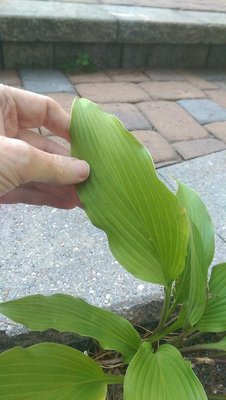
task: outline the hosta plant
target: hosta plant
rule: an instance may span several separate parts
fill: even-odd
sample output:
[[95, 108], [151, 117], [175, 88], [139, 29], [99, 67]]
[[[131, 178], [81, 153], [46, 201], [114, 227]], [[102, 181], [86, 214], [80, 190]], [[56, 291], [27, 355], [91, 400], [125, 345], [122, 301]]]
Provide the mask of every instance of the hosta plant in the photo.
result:
[[101, 360], [67, 346], [51, 343], [44, 343], [25, 348], [17, 347], [0, 354], [0, 400], [103, 400], [107, 398], [107, 388], [109, 384], [123, 384], [123, 400], [205, 400], [207, 396], [202, 385], [194, 373], [191, 364], [186, 358], [187, 352], [202, 350], [226, 352], [226, 336], [216, 342], [192, 345], [192, 338], [201, 333], [226, 331], [226, 263], [215, 265], [209, 278], [208, 270], [214, 256], [214, 232], [210, 217], [203, 203], [195, 192], [180, 182], [175, 195], [158, 178], [150, 154], [123, 126], [117, 118], [104, 112], [100, 107], [86, 99], [75, 99], [72, 109], [70, 129], [72, 144], [72, 156], [89, 161], [91, 171], [89, 179], [76, 187], [87, 214], [94, 225], [105, 231], [111, 252], [125, 269], [141, 280], [163, 286], [165, 295], [160, 321], [154, 331], [141, 337], [137, 330], [124, 318], [110, 311], [94, 307], [82, 299], [60, 294], [50, 296], [34, 295], [0, 304], [1, 313], [31, 329], [41, 331], [52, 328], [62, 332], [72, 332], [95, 339], [104, 350], [114, 350], [123, 367], [120, 373], [108, 372]]

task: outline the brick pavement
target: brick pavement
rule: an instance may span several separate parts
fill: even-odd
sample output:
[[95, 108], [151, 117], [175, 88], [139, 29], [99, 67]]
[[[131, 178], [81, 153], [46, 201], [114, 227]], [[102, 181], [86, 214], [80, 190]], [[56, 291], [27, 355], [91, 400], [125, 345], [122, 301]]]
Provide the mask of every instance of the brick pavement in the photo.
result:
[[[124, 124], [148, 149], [152, 155], [157, 167], [183, 161], [226, 149], [226, 71], [194, 70], [178, 70], [150, 69], [148, 70], [107, 70], [90, 74], [79, 73], [64, 74], [59, 71], [45, 70], [32, 71], [32, 80], [30, 70], [23, 70], [21, 74], [14, 71], [0, 71], [0, 82], [10, 85], [36, 91], [52, 97], [68, 112], [70, 112], [71, 103], [76, 94], [90, 99], [98, 103], [107, 111], [115, 114], [122, 120]], [[46, 130], [42, 129], [43, 134], [50, 135]], [[54, 74], [58, 79], [53, 79]]]

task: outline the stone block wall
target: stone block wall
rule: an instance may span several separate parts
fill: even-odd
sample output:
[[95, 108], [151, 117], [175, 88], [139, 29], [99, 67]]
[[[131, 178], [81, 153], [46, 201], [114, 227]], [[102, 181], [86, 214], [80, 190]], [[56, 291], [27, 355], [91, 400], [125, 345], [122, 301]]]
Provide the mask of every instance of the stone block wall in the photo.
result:
[[92, 66], [97, 69], [110, 68], [134, 68], [157, 67], [176, 67], [181, 68], [204, 67], [217, 67], [221, 68], [226, 66], [226, 44], [215, 45], [201, 44], [163, 44], [107, 43], [84, 43], [62, 42], [19, 42], [7, 41], [0, 44], [0, 67], [5, 69], [26, 67], [41, 68], [73, 68], [82, 56], [87, 56], [91, 62]]

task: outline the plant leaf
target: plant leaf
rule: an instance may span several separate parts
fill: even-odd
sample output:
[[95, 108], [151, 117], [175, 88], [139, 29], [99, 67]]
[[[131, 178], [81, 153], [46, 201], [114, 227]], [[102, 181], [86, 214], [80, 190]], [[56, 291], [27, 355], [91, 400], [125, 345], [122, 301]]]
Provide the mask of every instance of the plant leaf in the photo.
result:
[[206, 307], [203, 314], [196, 327], [199, 331], [206, 332], [224, 332], [226, 329], [226, 267], [226, 263], [222, 263], [217, 265], [213, 267], [209, 283], [209, 296]]
[[212, 270], [209, 282], [209, 291], [212, 297], [215, 296], [223, 298], [226, 298], [226, 263], [222, 263], [213, 267]]
[[126, 319], [112, 312], [90, 305], [82, 299], [73, 297], [68, 295], [58, 294], [50, 296], [36, 295], [29, 296], [16, 300], [3, 303], [0, 304], [0, 312], [15, 321], [24, 325], [30, 329], [38, 331], [42, 331], [51, 328], [63, 332], [74, 332], [80, 335], [91, 337], [99, 341], [102, 348], [116, 350], [122, 353], [126, 362], [130, 360], [139, 348], [141, 341], [138, 333]]
[[208, 212], [203, 202], [196, 193], [185, 185], [180, 183], [177, 192], [177, 197], [181, 205], [184, 206], [187, 212], [190, 224], [190, 235], [185, 269], [184, 270], [178, 279], [175, 286], [175, 299], [176, 303], [183, 303], [186, 310], [186, 325], [194, 326], [201, 317], [206, 305], [206, 289], [208, 269], [213, 257], [214, 251], [214, 229]]
[[103, 400], [106, 398], [107, 384], [107, 375], [104, 374], [100, 366], [93, 360], [79, 351], [63, 345], [47, 343], [32, 346], [25, 349], [18, 347], [0, 354], [0, 396], [1, 400], [69, 400], [73, 399], [92, 400]]
[[190, 220], [196, 225], [198, 231], [200, 236], [201, 246], [197, 249], [203, 271], [203, 275], [207, 275], [209, 267], [213, 259], [214, 253], [215, 241], [215, 237], [213, 224], [211, 218], [205, 205], [197, 193], [187, 186], [185, 184], [179, 183], [177, 194], [177, 196], [181, 204], [185, 207]]
[[89, 161], [91, 168], [90, 176], [87, 181], [77, 186], [77, 190], [86, 212], [92, 223], [106, 232], [111, 250], [116, 259], [131, 273], [143, 280], [168, 286], [177, 278], [184, 268], [185, 257], [188, 238], [188, 226], [186, 214], [179, 205], [177, 199], [157, 177], [150, 154], [133, 135], [126, 130], [117, 118], [103, 111], [100, 107], [86, 99], [75, 99], [72, 109], [70, 128], [72, 147], [72, 156]]
[[130, 364], [127, 370], [124, 383], [124, 400], [148, 400], [152, 399], [159, 400], [203, 400], [207, 400], [207, 397], [201, 384], [193, 372], [190, 363], [186, 361], [184, 361], [179, 351], [174, 347], [168, 344], [161, 345], [155, 353], [153, 353], [149, 342], [145, 342], [140, 348]]

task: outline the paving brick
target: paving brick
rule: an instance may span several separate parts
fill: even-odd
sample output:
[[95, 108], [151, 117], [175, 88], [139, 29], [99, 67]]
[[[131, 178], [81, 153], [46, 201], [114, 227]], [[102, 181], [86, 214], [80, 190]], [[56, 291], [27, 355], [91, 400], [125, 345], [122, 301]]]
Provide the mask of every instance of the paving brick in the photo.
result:
[[174, 149], [186, 160], [193, 158], [202, 156], [213, 153], [214, 152], [222, 150], [226, 148], [226, 145], [222, 142], [216, 139], [212, 138], [209, 138], [205, 139], [196, 140], [188, 141], [184, 141], [176, 143], [173, 144]]
[[142, 72], [138, 70], [125, 70], [121, 69], [119, 70], [113, 70], [107, 71], [108, 75], [112, 78], [113, 81], [118, 82], [140, 82], [149, 81], [149, 78]]
[[9, 69], [14, 68], [20, 68], [24, 67], [26, 68], [30, 67], [35, 68], [52, 68], [52, 43], [41, 43], [37, 42], [33, 43], [13, 42], [3, 42], [3, 50], [4, 64], [5, 68]]
[[20, 71], [22, 82], [25, 89], [28, 90], [40, 93], [66, 92], [70, 92], [75, 93], [74, 85], [69, 81], [63, 73], [58, 70], [45, 70], [40, 69], [34, 70], [29, 69], [25, 69]]
[[113, 103], [109, 104], [101, 104], [101, 107], [106, 111], [117, 116], [123, 123], [125, 127], [129, 130], [135, 130], [140, 129], [138, 130], [148, 129], [152, 128], [150, 123], [144, 116], [141, 112], [135, 105], [127, 103]]
[[226, 89], [226, 80], [222, 81], [213, 81], [214, 86], [215, 84], [216, 90], [218, 88], [222, 89]]
[[41, 127], [40, 130], [40, 134], [41, 132], [42, 136], [49, 137], [53, 135], [53, 133], [46, 128], [45, 127]]
[[212, 90], [210, 91], [206, 91], [206, 94], [217, 103], [222, 106], [226, 108], [226, 90]]
[[61, 105], [61, 106], [66, 112], [70, 114], [72, 103], [75, 97], [75, 93], [46, 93], [44, 94], [54, 99], [57, 103]]
[[109, 82], [112, 80], [103, 72], [95, 72], [93, 73], [75, 73], [67, 74], [68, 77], [70, 81], [74, 84], [81, 83], [86, 83]]
[[182, 78], [182, 79], [186, 80], [192, 84], [194, 86], [202, 90], [211, 89], [217, 89], [217, 85], [216, 84], [202, 78], [194, 73], [184, 70], [177, 70], [177, 74], [179, 74]]
[[125, 102], [129, 102], [133, 103], [148, 100], [149, 97], [142, 88], [137, 85], [133, 83], [123, 83], [113, 82], [111, 83], [105, 83], [83, 84], [77, 84], [76, 89], [80, 95], [98, 103], [104, 103]]
[[61, 137], [54, 135], [49, 134], [51, 135], [47, 136], [49, 140], [51, 140], [64, 147], [69, 151], [67, 152], [70, 152], [70, 148], [71, 148], [69, 141], [68, 143], [67, 140]]
[[217, 138], [225, 143], [226, 143], [226, 122], [215, 122], [217, 123], [213, 123], [205, 125], [205, 128], [213, 135], [217, 137]]
[[154, 161], [155, 162], [160, 163], [158, 162], [170, 161], [175, 160], [175, 161], [179, 159], [178, 155], [170, 144], [157, 132], [149, 130], [146, 131], [142, 130], [137, 130], [132, 132], [143, 145], [145, 146], [152, 156]]
[[195, 73], [205, 79], [211, 82], [212, 81], [222, 81], [226, 80], [226, 72], [225, 68], [223, 69], [208, 69], [204, 68], [206, 69], [199, 69], [195, 70]]
[[201, 125], [213, 122], [221, 121], [225, 121], [226, 119], [226, 108], [223, 107], [219, 105], [215, 102], [211, 100], [207, 99], [194, 99], [190, 100], [181, 100], [177, 102], [180, 106], [184, 108], [190, 115], [198, 121]]
[[146, 102], [138, 104], [138, 106], [144, 114], [156, 129], [170, 142], [174, 142], [184, 140], [188, 140], [206, 137], [208, 134], [206, 130], [201, 126], [188, 114], [177, 104], [173, 102], [168, 101], [157, 101], [153, 102]]
[[[71, 3], [86, 3], [90, 4], [91, 3], [97, 4], [100, 2], [97, 0], [70, 0]], [[68, 0], [67, 0], [59, 0], [57, 1], [68, 2]]]
[[173, 100], [191, 98], [204, 98], [205, 94], [200, 90], [192, 85], [188, 82], [169, 81], [167, 82], [144, 82], [139, 84], [141, 88], [142, 88], [149, 94], [152, 99], [156, 99]]
[[0, 83], [7, 85], [13, 86], [17, 86], [17, 87], [21, 86], [21, 81], [17, 72], [12, 70], [0, 70]]
[[151, 79], [153, 81], [183, 81], [185, 80], [181, 74], [179, 74], [172, 70], [165, 68], [152, 68], [154, 69], [147, 70], [146, 73]]

